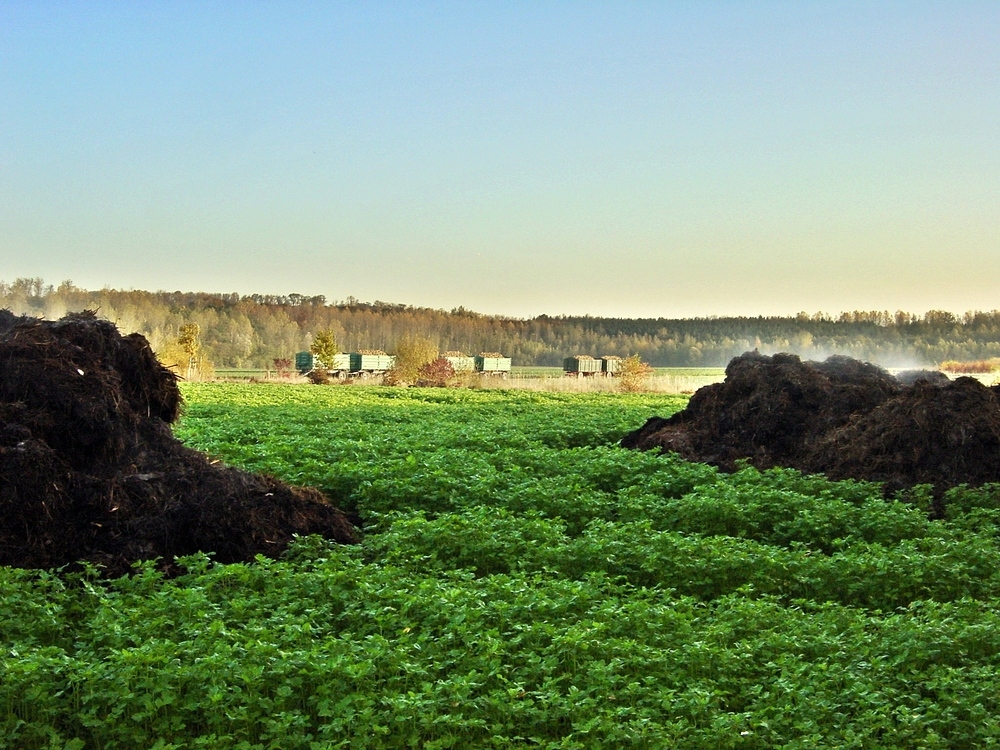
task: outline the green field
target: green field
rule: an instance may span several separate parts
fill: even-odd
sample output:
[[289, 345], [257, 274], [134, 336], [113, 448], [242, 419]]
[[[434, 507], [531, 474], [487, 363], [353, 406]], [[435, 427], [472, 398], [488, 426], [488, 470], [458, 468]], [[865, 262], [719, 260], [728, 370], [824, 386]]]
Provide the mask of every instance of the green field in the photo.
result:
[[366, 521], [365, 542], [348, 548], [304, 538], [283, 560], [220, 567], [204, 555], [184, 559], [188, 574], [165, 581], [150, 564], [117, 581], [0, 568], [0, 748], [978, 748], [1000, 745], [1000, 494], [993, 490], [953, 492], [947, 521], [928, 521], [925, 492], [887, 503], [873, 486], [750, 468], [730, 476], [673, 457], [623, 451], [614, 443], [651, 414], [667, 415], [685, 403], [678, 396], [225, 384], [186, 384], [187, 411], [176, 432], [189, 444], [238, 465], [320, 488]]

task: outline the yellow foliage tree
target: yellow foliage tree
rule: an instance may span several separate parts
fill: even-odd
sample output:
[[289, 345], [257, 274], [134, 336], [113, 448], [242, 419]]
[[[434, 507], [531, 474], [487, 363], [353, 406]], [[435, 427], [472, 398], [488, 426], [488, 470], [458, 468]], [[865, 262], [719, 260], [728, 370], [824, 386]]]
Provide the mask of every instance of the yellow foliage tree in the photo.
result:
[[384, 383], [388, 385], [411, 385], [417, 382], [420, 370], [424, 366], [438, 358], [438, 346], [428, 338], [419, 336], [406, 336], [397, 343], [394, 366], [386, 373]]
[[180, 373], [188, 380], [211, 378], [214, 374], [214, 368], [211, 362], [201, 355], [200, 326], [196, 323], [181, 325], [178, 336], [175, 340], [169, 341], [158, 349], [156, 353], [159, 360], [163, 365], [171, 368]]
[[335, 355], [339, 353], [335, 335], [331, 329], [325, 329], [317, 332], [309, 348], [310, 352], [314, 355], [325, 368], [333, 367]]
[[623, 359], [618, 370], [619, 385], [620, 391], [631, 393], [642, 391], [645, 387], [646, 380], [653, 371], [651, 366], [641, 360], [640, 356], [636, 354]]

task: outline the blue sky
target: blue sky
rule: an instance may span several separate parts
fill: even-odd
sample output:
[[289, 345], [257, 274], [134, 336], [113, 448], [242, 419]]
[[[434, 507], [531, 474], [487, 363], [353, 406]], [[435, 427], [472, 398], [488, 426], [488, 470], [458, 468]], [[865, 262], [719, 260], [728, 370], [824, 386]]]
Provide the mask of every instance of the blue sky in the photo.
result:
[[566, 313], [623, 316], [756, 315], [858, 309], [1000, 309], [1000, 2], [314, 3], [302, 2], [0, 2], [0, 280], [27, 275], [97, 287], [317, 294], [523, 316]]

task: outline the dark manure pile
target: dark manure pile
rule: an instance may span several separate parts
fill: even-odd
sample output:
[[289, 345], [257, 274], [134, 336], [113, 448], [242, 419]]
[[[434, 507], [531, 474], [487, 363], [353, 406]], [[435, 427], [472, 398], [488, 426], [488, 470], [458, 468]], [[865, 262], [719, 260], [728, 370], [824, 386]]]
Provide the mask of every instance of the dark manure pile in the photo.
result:
[[968, 376], [952, 381], [933, 371], [908, 371], [897, 378], [879, 367], [838, 355], [821, 362], [804, 362], [790, 353], [765, 356], [752, 351], [730, 361], [724, 382], [702, 388], [693, 395], [686, 409], [667, 419], [655, 417], [622, 440], [623, 447], [644, 450], [659, 448], [733, 472], [742, 459], [761, 469], [782, 466], [839, 478], [883, 482], [887, 494], [919, 484], [932, 484], [939, 499], [947, 489], [961, 484], [978, 485], [1000, 481], [1000, 404], [997, 391]]
[[55, 322], [19, 317], [0, 309], [0, 564], [28, 568], [55, 568], [82, 560], [103, 566], [106, 575], [124, 574], [135, 561], [159, 558], [169, 571], [174, 557], [201, 551], [215, 553], [215, 560], [226, 563], [252, 560], [258, 553], [273, 557], [283, 551], [295, 534], [317, 534], [345, 544], [357, 541], [356, 531], [345, 515], [316, 490], [289, 486], [275, 479], [224, 466], [176, 441], [169, 425], [177, 419], [181, 403], [176, 374], [160, 365], [145, 338], [137, 334], [122, 337], [114, 325], [89, 313], [73, 314]]

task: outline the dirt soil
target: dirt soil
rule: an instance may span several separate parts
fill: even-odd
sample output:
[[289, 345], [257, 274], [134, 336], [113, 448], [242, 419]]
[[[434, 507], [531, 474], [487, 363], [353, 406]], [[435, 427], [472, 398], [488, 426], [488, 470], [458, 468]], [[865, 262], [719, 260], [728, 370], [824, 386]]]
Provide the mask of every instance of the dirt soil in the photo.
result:
[[317, 534], [342, 543], [356, 542], [358, 534], [344, 513], [314, 489], [291, 487], [276, 479], [227, 467], [181, 444], [170, 431], [182, 405], [176, 374], [160, 365], [145, 338], [137, 334], [122, 337], [114, 325], [89, 313], [72, 314], [56, 322], [20, 317], [0, 309], [0, 564], [28, 568], [56, 568], [82, 560], [101, 565], [108, 576], [127, 572], [134, 561], [160, 558], [163, 569], [173, 570], [173, 557], [203, 551], [226, 563], [251, 560], [259, 553], [273, 557], [284, 551], [294, 534]]
[[699, 389], [684, 410], [667, 419], [655, 417], [621, 441], [623, 448], [671, 450], [690, 460], [712, 464], [731, 472], [742, 458], [759, 468], [782, 466], [842, 479], [849, 478], [883, 482], [887, 494], [918, 484], [932, 484], [938, 499], [948, 488], [965, 483], [975, 486], [1000, 480], [1000, 390], [965, 376], [952, 381], [934, 371], [909, 371], [896, 377], [876, 366], [838, 355], [821, 362], [804, 362], [792, 354], [761, 355], [752, 351], [730, 361], [724, 382]]

